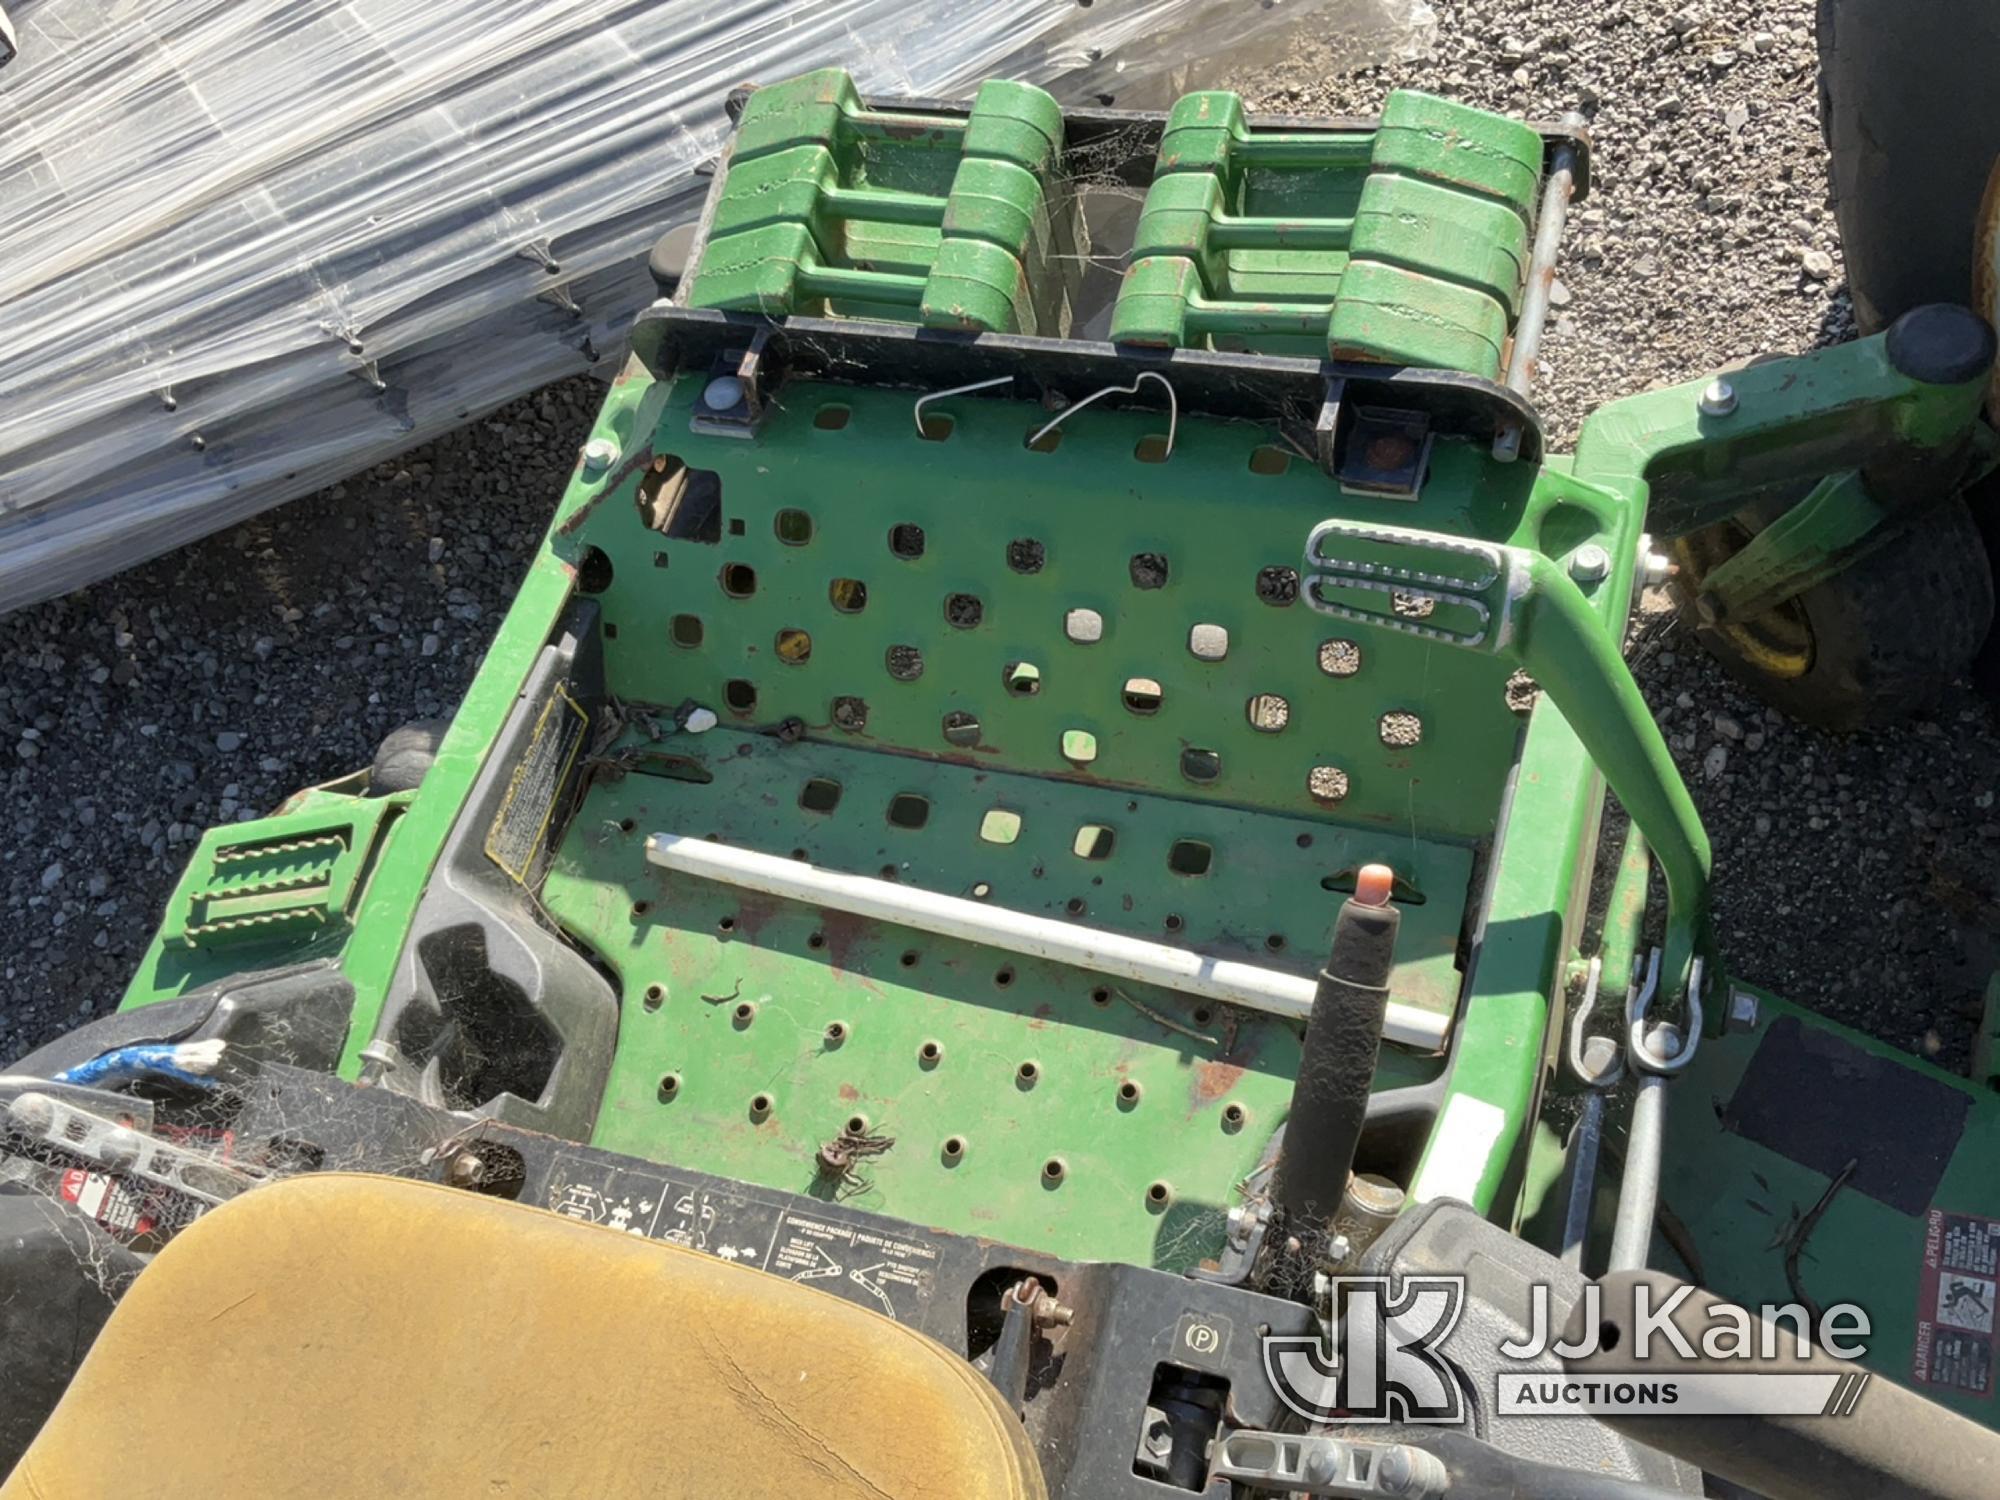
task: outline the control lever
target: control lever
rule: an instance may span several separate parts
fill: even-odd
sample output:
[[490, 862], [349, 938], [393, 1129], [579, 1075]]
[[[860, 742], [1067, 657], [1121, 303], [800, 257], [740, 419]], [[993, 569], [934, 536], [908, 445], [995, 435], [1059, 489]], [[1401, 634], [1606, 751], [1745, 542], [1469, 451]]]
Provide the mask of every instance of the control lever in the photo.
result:
[[1293, 1295], [1308, 1289], [1348, 1190], [1375, 1073], [1401, 916], [1390, 900], [1394, 877], [1389, 866], [1372, 863], [1359, 870], [1355, 893], [1339, 908], [1329, 960], [1318, 978], [1306, 1029], [1291, 1107], [1272, 1179], [1273, 1233], [1266, 1234], [1262, 1283], [1276, 1294]]

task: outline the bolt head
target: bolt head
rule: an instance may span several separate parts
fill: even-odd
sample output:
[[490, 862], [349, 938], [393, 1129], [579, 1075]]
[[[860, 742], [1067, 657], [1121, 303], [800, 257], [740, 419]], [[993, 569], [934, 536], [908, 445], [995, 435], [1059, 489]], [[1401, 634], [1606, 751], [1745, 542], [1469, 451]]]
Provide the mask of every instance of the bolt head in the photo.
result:
[[53, 1125], [56, 1115], [55, 1102], [47, 1096], [36, 1092], [25, 1092], [15, 1098], [8, 1110], [8, 1124], [18, 1133], [29, 1136], [44, 1135]]
[[137, 1132], [129, 1127], [121, 1126], [107, 1133], [100, 1143], [99, 1150], [100, 1159], [108, 1170], [118, 1173], [127, 1170], [136, 1164], [141, 1148], [141, 1138]]
[[1334, 1455], [1324, 1448], [1318, 1448], [1308, 1453], [1304, 1465], [1304, 1477], [1316, 1484], [1329, 1483], [1338, 1476], [1338, 1461]]
[[1698, 407], [1702, 415], [1713, 418], [1724, 418], [1734, 413], [1738, 406], [1738, 395], [1729, 381], [1718, 378], [1705, 387], [1699, 399]]
[[1759, 1016], [1759, 999], [1754, 993], [1739, 989], [1731, 991], [1726, 1021], [1726, 1031], [1733, 1033], [1749, 1033], [1757, 1028]]
[[1670, 1024], [1660, 1024], [1647, 1033], [1643, 1041], [1644, 1048], [1652, 1062], [1663, 1065], [1680, 1053], [1682, 1046], [1682, 1033], [1677, 1026]]
[[1374, 1473], [1377, 1486], [1389, 1494], [1398, 1495], [1405, 1493], [1416, 1475], [1407, 1450], [1400, 1446], [1390, 1445], [1383, 1448], [1378, 1455]]
[[620, 455], [619, 445], [609, 438], [598, 437], [590, 439], [582, 449], [583, 466], [587, 473], [600, 473], [615, 465]]
[[1580, 583], [1594, 583], [1602, 580], [1608, 575], [1610, 568], [1610, 559], [1604, 548], [1596, 543], [1588, 543], [1578, 548], [1572, 555], [1569, 570], [1573, 579]]
[[741, 404], [744, 398], [744, 387], [741, 380], [734, 376], [720, 376], [709, 381], [703, 391], [701, 403], [711, 411], [729, 411]]
[[1148, 1451], [1156, 1456], [1163, 1456], [1171, 1449], [1172, 1439], [1172, 1430], [1167, 1420], [1163, 1417], [1154, 1419], [1149, 1425], [1146, 1433], [1145, 1440]]

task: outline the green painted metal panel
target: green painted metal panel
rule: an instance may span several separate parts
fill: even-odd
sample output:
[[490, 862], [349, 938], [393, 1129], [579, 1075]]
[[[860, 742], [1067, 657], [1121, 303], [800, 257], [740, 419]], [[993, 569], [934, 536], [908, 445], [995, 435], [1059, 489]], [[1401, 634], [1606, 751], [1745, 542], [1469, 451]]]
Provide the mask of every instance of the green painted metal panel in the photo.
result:
[[1574, 732], [1554, 705], [1543, 699], [1533, 710], [1513, 794], [1506, 837], [1498, 844], [1489, 878], [1486, 912], [1460, 1024], [1461, 1038], [1440, 1118], [1410, 1186], [1413, 1202], [1451, 1196], [1471, 1203], [1482, 1212], [1511, 1224], [1516, 1206], [1501, 1195], [1526, 1146], [1524, 1131], [1537, 1108], [1558, 977], [1582, 930], [1602, 801], [1602, 784]]
[[[1385, 632], [1357, 651], [1352, 676], [1322, 649], [1351, 635], [1295, 599], [1304, 534], [1326, 515], [1381, 516], [1382, 502], [1350, 497], [1254, 425], [1184, 418], [1165, 462], [1163, 417], [1091, 409], [1064, 426], [1053, 452], [1024, 445], [1049, 416], [1031, 403], [947, 399], [924, 408], [938, 441], [916, 433], [909, 393], [796, 383], [751, 441], [693, 433], [686, 422], [699, 381], [685, 381], [641, 460], [716, 475], [723, 518], [713, 544], [650, 531], [637, 500], [637, 474], [597, 500], [586, 535], [616, 566], [600, 601], [620, 643], [606, 663], [614, 691], [635, 703], [708, 702], [732, 722], [768, 728], [794, 717], [814, 733], [891, 751], [1461, 840], [1489, 833], [1517, 727], [1505, 700], [1506, 664]], [[1540, 529], [1532, 475], [1441, 444], [1424, 498], [1395, 510], [1398, 522], [1505, 536]], [[1313, 771], [1325, 766], [1346, 774], [1346, 797], [1326, 803], [1312, 793]], [[1227, 632], [1223, 659], [1197, 657], [1189, 642], [1197, 625]], [[1094, 736], [1096, 758], [1079, 764], [1062, 754], [1065, 731]], [[1009, 682], [1021, 662], [1041, 673], [1032, 693]], [[866, 592], [860, 609], [834, 602], [850, 583]], [[780, 525], [806, 527], [803, 545], [783, 540]], [[1267, 724], [1252, 725], [1252, 700], [1266, 700]]]
[[[1321, 883], [1393, 848], [1414, 885], [1441, 895], [1405, 909], [1397, 998], [1448, 1010], [1456, 1003], [1455, 939], [1471, 851], [1340, 829], [1299, 837], [1297, 821], [845, 748], [720, 731], [651, 743], [642, 735], [610, 753], [631, 772], [592, 788], [544, 890], [545, 905], [618, 972], [626, 1010], [595, 1143], [795, 1190], [842, 1191], [881, 1211], [1073, 1254], [1182, 1266], [1217, 1251], [1235, 1183], [1252, 1168], [1288, 1108], [1298, 1045], [1293, 1023], [886, 924], [866, 922], [649, 868], [642, 848], [651, 831], [685, 832], [1046, 915], [1308, 974], [1322, 961], [1340, 896]], [[857, 1114], [898, 1145], [865, 1165], [862, 1184], [821, 1180], [814, 1153]], [[1437, 1063], [1392, 1051], [1382, 1067], [1382, 1087], [1430, 1076]], [[1198, 841], [1210, 862], [1199, 875], [1172, 869], [1173, 845]], [[1050, 1159], [1064, 1162], [1059, 1188], [1043, 1180]], [[1173, 1204], [1157, 1203], [1153, 1183], [1168, 1183]]]
[[[1756, 1033], [1705, 1040], [1690, 1071], [1670, 1088], [1662, 1201], [1687, 1227], [1700, 1260], [1703, 1283], [1732, 1301], [1748, 1305], [1795, 1302], [1801, 1290], [1818, 1304], [1857, 1302], [1871, 1317], [1865, 1366], [1990, 1426], [1996, 1422], [1991, 1338], [1992, 1272], [1961, 1275], [1985, 1307], [1974, 1301], [1942, 1320], [1937, 1288], [1926, 1301], [1925, 1262], [1939, 1251], [1930, 1212], [2000, 1222], [2000, 1182], [1992, 1168], [2000, 1153], [2000, 1094], [1758, 990], [1761, 1022]], [[1937, 1186], [1904, 1211], [1868, 1190], [1868, 1175], [1856, 1176], [1833, 1194], [1799, 1255], [1796, 1289], [1784, 1263], [1800, 1219], [1821, 1200], [1845, 1160], [1865, 1159], [1893, 1133], [1865, 1095], [1852, 1100], [1853, 1131], [1846, 1140], [1822, 1140], [1829, 1164], [1807, 1163], [1795, 1146], [1778, 1147], [1732, 1124], [1741, 1108], [1737, 1088], [1774, 1025], [1797, 1024], [1804, 1046], [1840, 1060], [1868, 1058], [1942, 1100], [1962, 1100], [1959, 1127], [1932, 1138], [1894, 1140], [1891, 1150], [1908, 1155], [1910, 1175], [1935, 1176]], [[1984, 1394], [1916, 1378], [1922, 1323], [1933, 1325], [1922, 1340], [1962, 1336], [1985, 1349], [1989, 1376]], [[1656, 1237], [1653, 1263], [1675, 1267], [1681, 1260], [1670, 1243]], [[1852, 1071], [1856, 1088], [1879, 1089], [1886, 1080]]]

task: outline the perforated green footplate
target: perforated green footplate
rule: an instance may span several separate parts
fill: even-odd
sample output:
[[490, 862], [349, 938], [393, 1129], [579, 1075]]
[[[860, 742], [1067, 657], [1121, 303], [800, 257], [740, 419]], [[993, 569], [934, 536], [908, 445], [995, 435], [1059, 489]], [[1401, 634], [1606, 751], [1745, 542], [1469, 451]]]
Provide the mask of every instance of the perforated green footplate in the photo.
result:
[[[1334, 913], [1360, 863], [1390, 862], [1405, 909], [1395, 999], [1446, 1016], [1457, 1008], [1466, 914], [1482, 842], [1492, 835], [1519, 733], [1501, 659], [1310, 611], [1297, 595], [1305, 534], [1334, 513], [1503, 538], [1542, 528], [1534, 475], [1493, 465], [1469, 445], [1439, 445], [1422, 500], [1352, 498], [1257, 425], [1183, 417], [1169, 456], [1161, 417], [1092, 408], [1029, 447], [1048, 414], [1028, 403], [960, 397], [926, 403], [920, 436], [908, 392], [790, 382], [751, 439], [698, 431], [690, 376], [639, 435], [598, 499], [565, 522], [561, 539], [602, 611], [607, 687], [637, 715], [614, 745], [559, 851], [542, 899], [618, 975], [623, 1007], [614, 1073], [595, 1128], [598, 1144], [794, 1190], [850, 1195], [881, 1211], [1062, 1252], [1182, 1266], [1220, 1251], [1226, 1213], [1288, 1109], [1299, 1043], [1296, 1023], [654, 868], [645, 859], [648, 834], [688, 835], [1309, 976], [1323, 960]], [[834, 1171], [819, 1158], [849, 1124], [895, 1145]], [[1441, 1064], [1390, 1047], [1377, 1087], [1423, 1081]], [[710, 707], [722, 723], [704, 734], [673, 730], [674, 707]]]
[[[627, 746], [648, 758], [590, 794], [543, 894], [549, 908], [618, 969], [625, 1007], [616, 1065], [595, 1132], [597, 1144], [645, 1155], [667, 1132], [679, 1158], [765, 1185], [855, 1195], [891, 1214], [1017, 1237], [1062, 1252], [1179, 1265], [1216, 1252], [1233, 1184], [1252, 1168], [1289, 1103], [1299, 1047], [1294, 1024], [906, 928], [846, 917], [646, 866], [647, 831], [685, 832], [946, 892], [1307, 973], [1321, 960], [1338, 897], [1321, 883], [1400, 840], [1336, 829], [1302, 835], [1289, 819], [720, 730], [651, 748], [642, 731]], [[1406, 907], [1403, 951], [1411, 981], [1398, 997], [1451, 1003], [1457, 905], [1444, 899]], [[896, 1145], [842, 1177], [821, 1170], [815, 1154], [856, 1116]], [[1470, 852], [1433, 845], [1411, 873], [1444, 892], [1464, 889]], [[1384, 1083], [1420, 1081], [1436, 1064], [1399, 1054]], [[1209, 862], [1199, 875], [1174, 871], [1175, 844], [1201, 847]]]

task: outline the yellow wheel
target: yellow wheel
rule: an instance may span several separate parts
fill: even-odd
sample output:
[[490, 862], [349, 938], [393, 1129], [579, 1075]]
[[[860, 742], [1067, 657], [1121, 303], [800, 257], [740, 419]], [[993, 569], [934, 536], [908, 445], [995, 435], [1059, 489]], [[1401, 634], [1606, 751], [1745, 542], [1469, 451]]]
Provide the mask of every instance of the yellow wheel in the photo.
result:
[[1706, 623], [1693, 605], [1703, 580], [1786, 508], [1782, 503], [1745, 513], [1676, 540], [1671, 550], [1679, 569], [1675, 588], [1682, 618], [1723, 666], [1765, 700], [1802, 722], [1837, 731], [1861, 730], [1932, 704], [1949, 683], [1964, 677], [1994, 618], [1994, 585], [1981, 535], [1963, 498], [1954, 497], [1921, 510], [1902, 531], [1837, 575], [1754, 618]]

